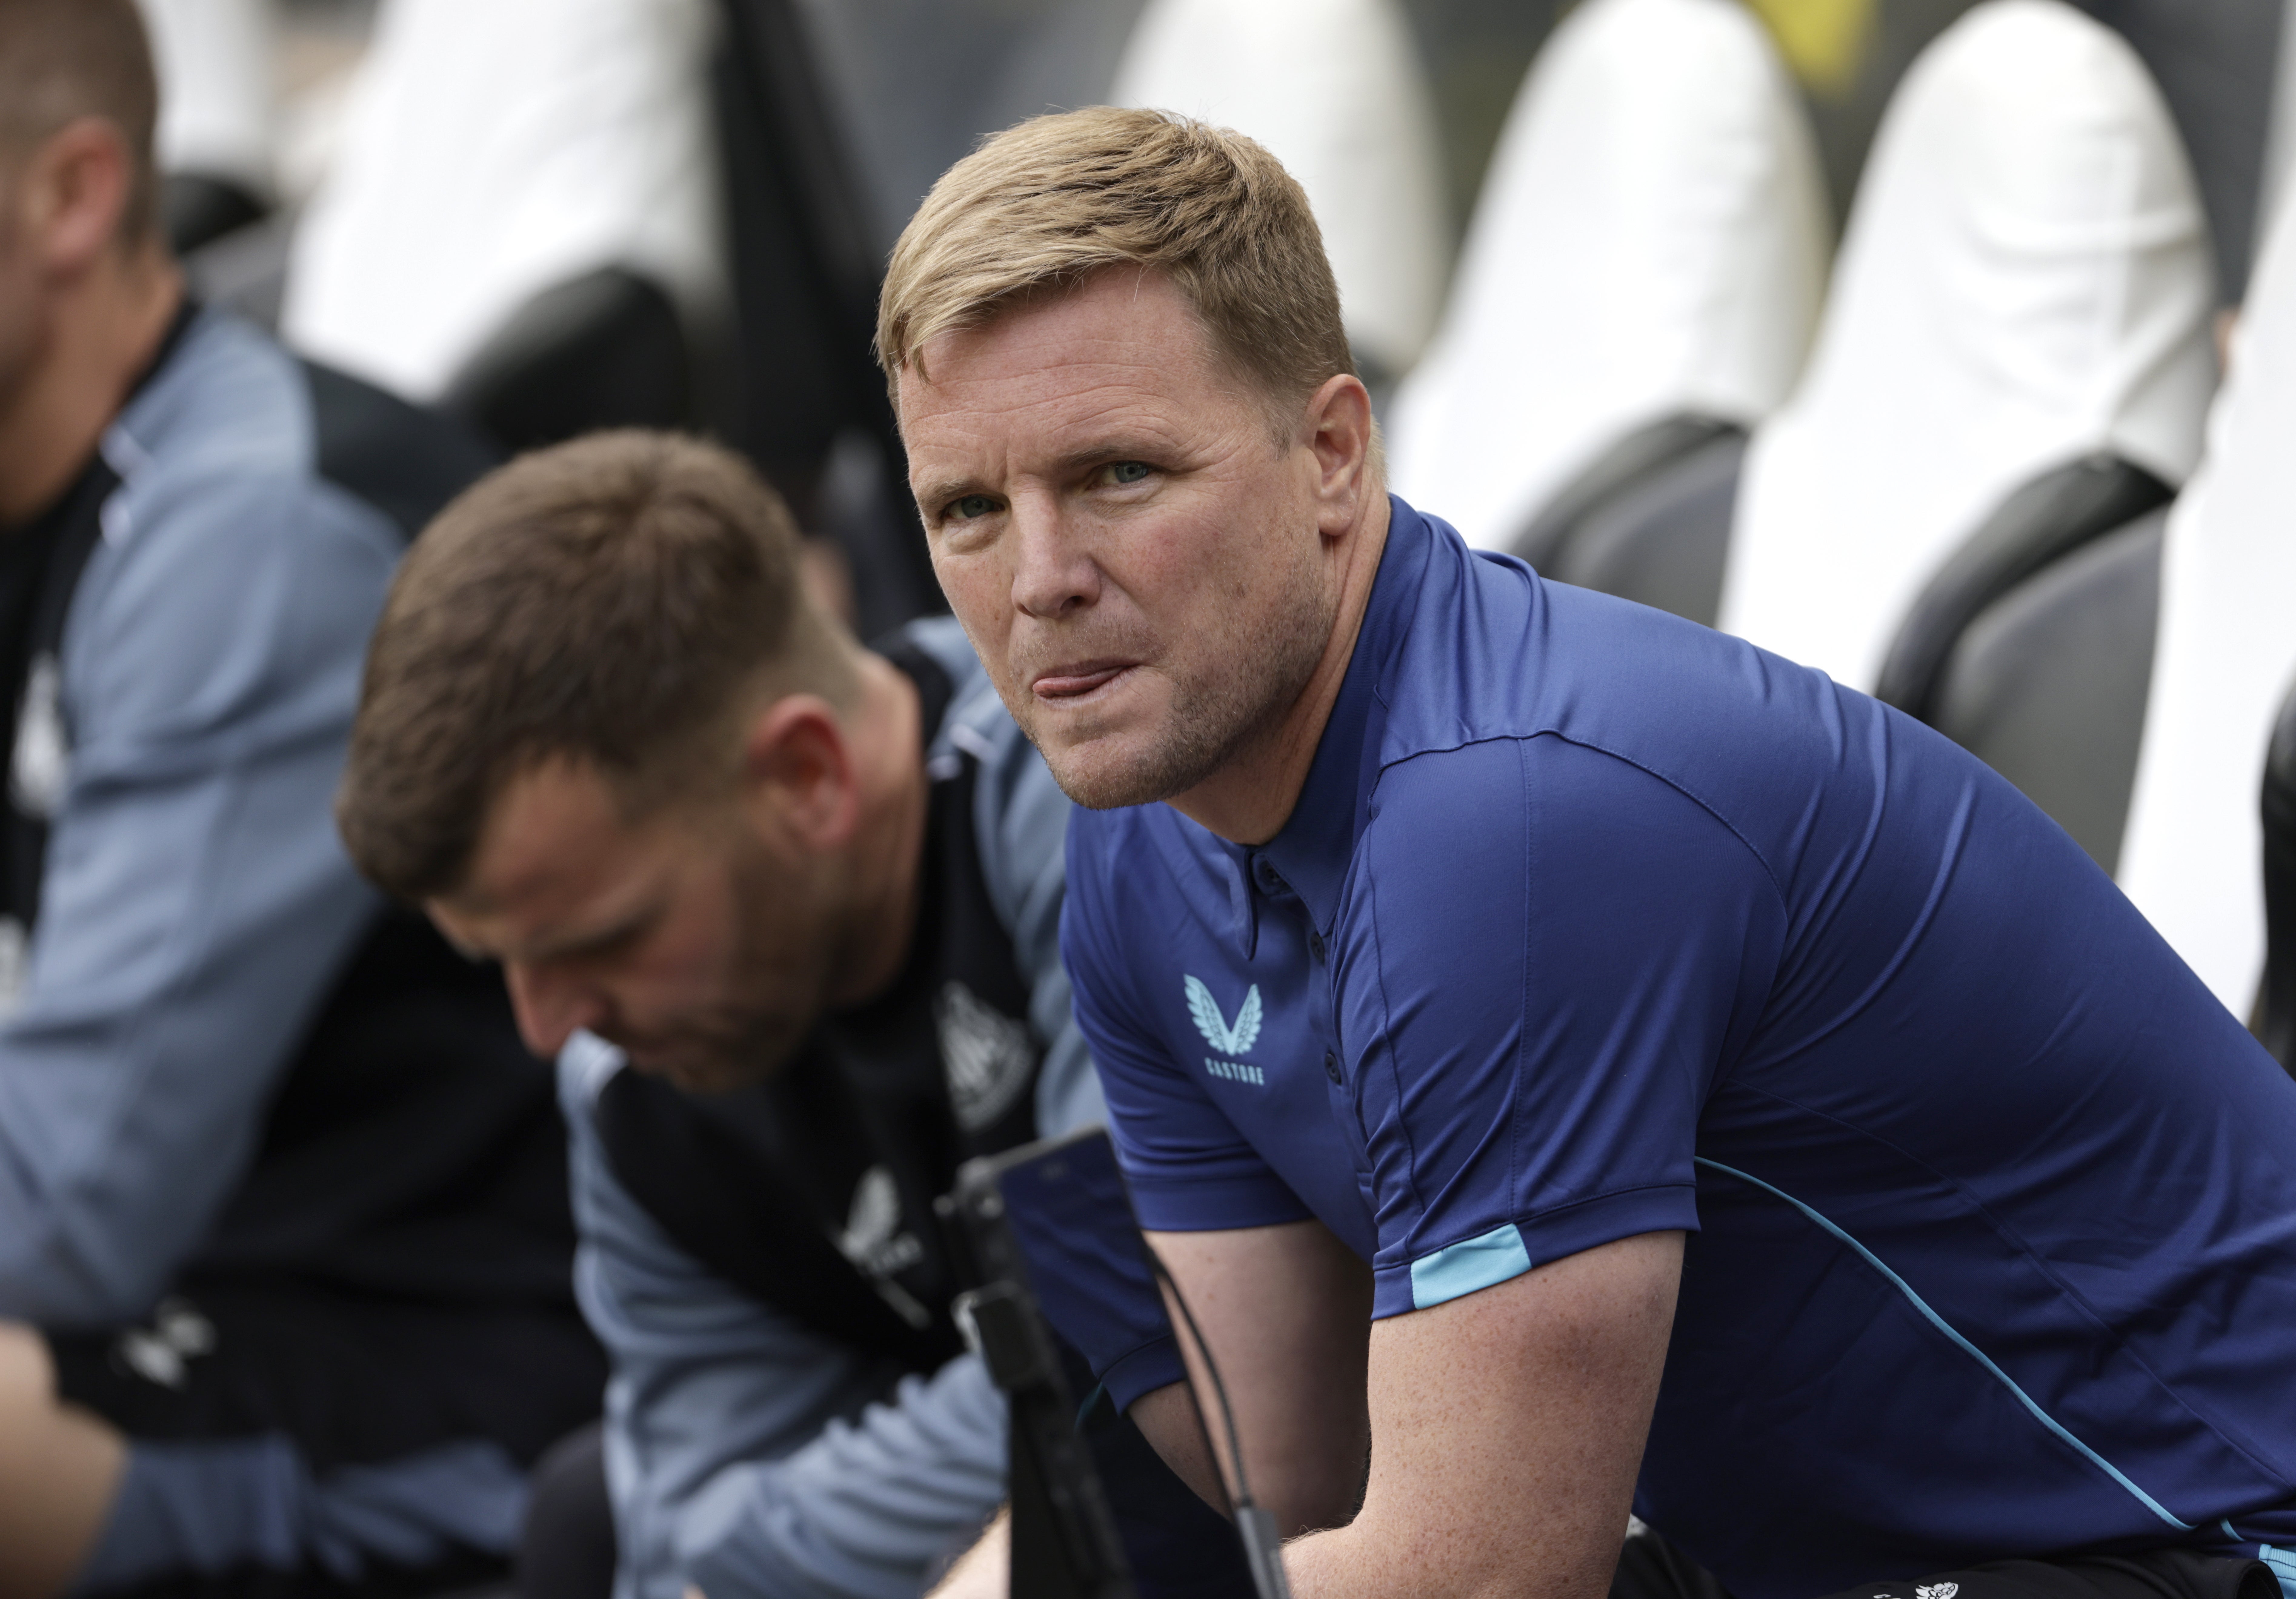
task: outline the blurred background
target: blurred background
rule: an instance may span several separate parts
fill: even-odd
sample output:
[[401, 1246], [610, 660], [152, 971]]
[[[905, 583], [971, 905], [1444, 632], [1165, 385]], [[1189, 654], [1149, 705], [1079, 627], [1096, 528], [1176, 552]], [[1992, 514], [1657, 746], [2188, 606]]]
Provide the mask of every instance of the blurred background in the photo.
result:
[[161, 55], [170, 226], [199, 291], [276, 328], [302, 352], [472, 419], [511, 451], [618, 422], [697, 428], [749, 453], [792, 504], [865, 636], [938, 604], [869, 340], [881, 263], [917, 200], [981, 135], [1044, 110], [1111, 101], [1201, 114], [1260, 138], [1308, 187], [1339, 277], [1351, 340], [1387, 430], [1397, 491], [1546, 573], [1720, 626], [1883, 698], [1982, 755], [2068, 827], [2234, 1009], [2296, 1037], [2296, 724], [2282, 713], [2296, 657], [2296, 246], [2270, 243], [2296, 119], [2282, 0], [144, 0]]

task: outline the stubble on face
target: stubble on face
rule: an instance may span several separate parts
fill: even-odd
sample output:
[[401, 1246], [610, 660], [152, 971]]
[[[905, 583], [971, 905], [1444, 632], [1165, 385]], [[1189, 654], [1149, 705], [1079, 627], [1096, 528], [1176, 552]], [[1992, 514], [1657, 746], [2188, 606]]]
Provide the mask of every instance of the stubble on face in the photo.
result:
[[[1267, 398], [1215, 350], [1193, 309], [1165, 279], [1112, 273], [945, 341], [930, 354], [932, 381], [906, 378], [899, 398], [914, 480], [942, 585], [1010, 710], [1070, 799], [1091, 809], [1141, 805], [1186, 794], [1276, 737], [1323, 662], [1337, 619], [1339, 595], [1318, 527], [1313, 462], [1273, 426]], [[1132, 485], [1106, 481], [1102, 463], [1147, 469]], [[978, 515], [951, 510], [970, 503], [996, 508]]]
[[1089, 809], [1109, 809], [1160, 802], [1195, 789], [1275, 732], [1304, 692], [1320, 661], [1335, 619], [1336, 600], [1310, 561], [1301, 560], [1279, 568], [1279, 580], [1237, 595], [1232, 633], [1203, 655], [1160, 647], [1150, 641], [1137, 653], [1159, 665], [1169, 686], [1164, 712], [1144, 735], [1129, 740], [1103, 736], [1088, 719], [1066, 727], [1057, 737], [1040, 728], [1042, 708], [1025, 686], [1004, 696], [1019, 725], [1038, 749], [1056, 782], [1072, 801]]
[[785, 1070], [827, 1013], [838, 941], [832, 916], [812, 884], [795, 882], [791, 864], [752, 840], [742, 839], [729, 855], [725, 869], [731, 902], [727, 966], [714, 1004], [705, 1002], [666, 1018], [669, 1025], [656, 1037], [608, 1036], [640, 1070], [656, 1072], [685, 1092], [721, 1095], [766, 1081]]

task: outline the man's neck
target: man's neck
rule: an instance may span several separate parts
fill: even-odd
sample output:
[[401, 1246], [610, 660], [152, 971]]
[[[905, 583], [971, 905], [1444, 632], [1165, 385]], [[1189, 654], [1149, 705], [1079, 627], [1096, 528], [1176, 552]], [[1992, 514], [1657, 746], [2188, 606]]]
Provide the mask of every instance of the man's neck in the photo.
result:
[[1166, 803], [1220, 837], [1246, 845], [1264, 844], [1279, 832], [1295, 808], [1350, 664], [1390, 530], [1391, 506], [1383, 490], [1367, 494], [1365, 512], [1338, 550], [1340, 594], [1329, 640], [1308, 682], [1290, 709], [1270, 728], [1239, 750], [1210, 779]]
[[881, 656], [865, 651], [859, 653], [861, 687], [849, 728], [862, 814], [851, 847], [853, 891], [836, 987], [829, 998], [832, 1009], [849, 1008], [881, 995], [900, 973], [913, 941], [922, 898], [922, 867], [929, 787], [924, 770], [922, 703], [914, 685], [906, 673]]
[[45, 511], [77, 479], [159, 348], [184, 298], [181, 272], [157, 247], [111, 258], [62, 292], [53, 321], [31, 368], [0, 402], [0, 529], [20, 525]]

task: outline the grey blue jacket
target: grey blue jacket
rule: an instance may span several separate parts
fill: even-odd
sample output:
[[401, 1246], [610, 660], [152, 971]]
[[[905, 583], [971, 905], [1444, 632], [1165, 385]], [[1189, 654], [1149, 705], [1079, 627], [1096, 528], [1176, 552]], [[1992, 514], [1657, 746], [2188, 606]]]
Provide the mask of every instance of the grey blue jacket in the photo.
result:
[[0, 1030], [0, 1316], [59, 1327], [112, 1324], [143, 1313], [210, 1230], [254, 1157], [269, 1095], [337, 972], [380, 906], [339, 845], [330, 811], [365, 646], [404, 539], [382, 513], [317, 474], [310, 410], [294, 365], [250, 328], [204, 315], [102, 439], [101, 455], [119, 482], [102, 508], [102, 533], [72, 597], [52, 701], [24, 718], [12, 768], [19, 792], [35, 769], [50, 826], [39, 919]]
[[[685, 1250], [618, 1177], [594, 1110], [625, 1063], [610, 1046], [584, 1036], [561, 1057], [561, 1095], [571, 1131], [578, 1296], [614, 1364], [607, 1406], [606, 1460], [623, 1554], [617, 1599], [676, 1599], [691, 1584], [715, 1599], [890, 1599], [916, 1593], [935, 1560], [967, 1542], [1004, 1495], [1004, 1400], [971, 1355], [921, 1373], [859, 1351], [725, 1280]], [[1091, 1061], [1070, 1015], [1068, 982], [1057, 950], [1068, 802], [1003, 707], [954, 621], [912, 623], [906, 636], [942, 666], [955, 690], [926, 752], [929, 773], [974, 761], [972, 840], [998, 921], [1029, 984], [1029, 1028], [1045, 1046], [1033, 1090], [1037, 1130], [1049, 1135], [1098, 1122], [1103, 1113]]]

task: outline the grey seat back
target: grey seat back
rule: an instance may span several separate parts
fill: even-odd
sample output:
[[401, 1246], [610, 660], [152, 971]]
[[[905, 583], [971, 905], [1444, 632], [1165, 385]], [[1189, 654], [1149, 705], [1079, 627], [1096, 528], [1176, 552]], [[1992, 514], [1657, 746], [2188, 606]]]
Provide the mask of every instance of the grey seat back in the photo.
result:
[[2108, 872], [2118, 865], [2143, 729], [2153, 652], [2166, 507], [2160, 507], [2046, 566], [1983, 607], [1954, 641], [1939, 669], [1931, 724], [1994, 767], [2057, 821]]
[[649, 277], [611, 266], [580, 275], [535, 295], [468, 361], [449, 387], [444, 401], [510, 452], [537, 448], [607, 427], [685, 428], [694, 422], [684, 326], [668, 294]]
[[1944, 664], [1963, 630], [1989, 604], [2044, 568], [2098, 537], [2168, 502], [2174, 492], [2151, 472], [2110, 455], [2096, 455], [2053, 469], [2014, 491], [1943, 562], [1915, 598], [1888, 650], [1874, 692], [1877, 698], [1927, 722], [1934, 716]]
[[1680, 418], [1631, 437], [1595, 468], [1611, 470], [1606, 480], [1593, 484], [1594, 472], [1579, 481], [1602, 491], [1581, 496], [1574, 485], [1570, 515], [1549, 537], [1544, 559], [1531, 558], [1534, 565], [1558, 580], [1629, 599], [1710, 626], [1717, 615], [1741, 471], [1749, 439], [1743, 428], [1700, 419]]

